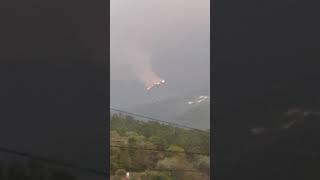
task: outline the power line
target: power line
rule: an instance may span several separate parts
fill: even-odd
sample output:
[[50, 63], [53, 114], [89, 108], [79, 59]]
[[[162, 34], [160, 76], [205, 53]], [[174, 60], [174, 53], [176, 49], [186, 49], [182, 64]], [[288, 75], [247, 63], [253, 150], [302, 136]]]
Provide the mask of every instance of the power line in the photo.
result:
[[68, 167], [74, 169], [76, 169], [98, 175], [107, 176], [108, 174], [107, 172], [99, 171], [94, 169], [81, 167], [70, 163], [61, 162], [54, 160], [42, 157], [35, 156], [28, 153], [21, 152], [9, 149], [10, 148], [0, 147], [0, 152], [2, 152], [10, 154], [14, 154], [19, 156], [26, 157], [30, 159], [32, 159], [55, 165]]
[[140, 168], [141, 169], [137, 168], [128, 167], [127, 170], [130, 171], [135, 172], [150, 171], [162, 171], [177, 172], [192, 172], [200, 174], [204, 174], [203, 173], [196, 170], [188, 169], [175, 169], [159, 168], [144, 168], [146, 169]]
[[151, 151], [162, 152], [177, 153], [192, 154], [203, 155], [210, 156], [210, 154], [197, 152], [191, 152], [177, 151], [167, 150], [163, 150], [148, 148], [144, 148], [134, 147], [126, 146], [110, 145], [111, 148], [115, 148], [130, 149], [142, 150]]
[[[83, 171], [85, 171], [90, 173], [107, 177], [108, 175], [108, 173], [107, 172], [99, 171], [94, 169], [81, 167], [70, 163], [61, 162], [46, 158], [36, 156], [26, 153], [13, 150], [4, 147], [0, 147], [0, 152], [4, 152], [10, 154], [14, 154], [19, 156], [26, 157], [30, 159], [32, 159], [44, 162], [51, 164], [68, 167], [73, 169], [77, 169]], [[192, 172], [202, 174], [204, 174], [196, 170], [182, 169], [174, 169], [156, 168], [139, 169], [131, 168], [130, 166], [129, 170], [138, 171], [144, 171], [148, 170], [153, 171], [167, 171], [174, 172], [179, 171], [188, 172]]]
[[209, 132], [206, 132], [206, 131], [194, 128], [184, 125], [179, 124], [166, 121], [144, 115], [134, 113], [125, 111], [124, 110], [120, 110], [112, 107], [110, 107], [110, 110], [116, 111], [122, 113], [134, 116], [143, 118], [148, 119], [154, 121], [160, 122], [171, 125], [176, 127], [180, 127], [196, 131], [203, 133], [208, 133], [209, 135]]
[[[125, 141], [116, 140], [112, 140], [113, 139], [115, 138], [111, 138], [111, 142], [112, 143], [122, 143]], [[157, 147], [161, 147], [161, 148], [165, 145], [161, 144], [153, 144], [153, 143], [151, 144]], [[192, 152], [191, 151], [191, 153], [192, 153]]]

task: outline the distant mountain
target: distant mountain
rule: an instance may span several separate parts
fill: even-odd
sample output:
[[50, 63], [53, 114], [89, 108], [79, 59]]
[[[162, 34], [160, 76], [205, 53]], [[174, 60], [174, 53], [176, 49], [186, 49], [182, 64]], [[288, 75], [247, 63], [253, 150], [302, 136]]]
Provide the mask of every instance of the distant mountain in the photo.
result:
[[202, 90], [198, 91], [195, 91], [189, 94], [152, 102], [133, 107], [127, 109], [128, 111], [163, 120], [170, 122], [184, 125], [195, 128], [204, 129], [209, 129], [210, 125], [210, 92], [207, 90]]
[[188, 126], [200, 129], [210, 129], [210, 102], [208, 101], [205, 102], [197, 106], [193, 107], [179, 116], [175, 119], [177, 122], [178, 123], [184, 124]]

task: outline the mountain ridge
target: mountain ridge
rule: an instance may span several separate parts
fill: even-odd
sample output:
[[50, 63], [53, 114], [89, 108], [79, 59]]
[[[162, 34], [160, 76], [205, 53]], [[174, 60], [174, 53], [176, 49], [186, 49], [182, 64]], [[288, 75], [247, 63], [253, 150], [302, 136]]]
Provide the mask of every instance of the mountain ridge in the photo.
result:
[[194, 128], [203, 129], [208, 129], [210, 126], [210, 95], [208, 90], [199, 90], [188, 94], [175, 97], [147, 103], [132, 107], [126, 109], [127, 111], [148, 116], [166, 121], [173, 123], [184, 125]]

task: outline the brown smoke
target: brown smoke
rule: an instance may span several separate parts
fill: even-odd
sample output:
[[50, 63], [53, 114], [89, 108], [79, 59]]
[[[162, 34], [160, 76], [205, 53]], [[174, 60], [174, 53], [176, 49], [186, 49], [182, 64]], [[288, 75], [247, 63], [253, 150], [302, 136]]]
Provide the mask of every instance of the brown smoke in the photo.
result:
[[146, 48], [143, 48], [137, 45], [134, 46], [132, 46], [128, 47], [127, 52], [126, 50], [127, 60], [132, 63], [131, 64], [133, 69], [133, 71], [138, 79], [147, 87], [155, 83], [155, 82], [159, 82], [161, 79], [156, 72], [154, 72], [152, 67], [151, 60], [151, 55], [148, 50], [147, 52]]
[[[149, 0], [111, 0], [110, 36], [111, 54], [111, 79], [125, 79], [136, 78], [146, 85], [144, 86], [149, 86], [161, 80], [158, 74], [154, 70], [152, 66], [153, 51], [162, 45], [169, 46], [188, 38], [196, 29], [200, 29], [209, 28], [209, 0], [163, 0], [159, 1]], [[126, 69], [119, 69], [119, 66], [128, 68]]]

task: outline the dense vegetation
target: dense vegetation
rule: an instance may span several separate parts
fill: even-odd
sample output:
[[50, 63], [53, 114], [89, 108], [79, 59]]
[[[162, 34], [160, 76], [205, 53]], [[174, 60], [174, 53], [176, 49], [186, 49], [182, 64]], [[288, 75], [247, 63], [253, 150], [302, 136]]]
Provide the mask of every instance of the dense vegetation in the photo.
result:
[[128, 170], [131, 179], [152, 180], [154, 179], [159, 180], [204, 180], [209, 179], [210, 160], [209, 156], [210, 150], [210, 139], [209, 132], [174, 127], [157, 122], [136, 120], [129, 116], [125, 116], [121, 114], [113, 114], [111, 118], [110, 127], [111, 127], [110, 138], [111, 143], [110, 162], [111, 167], [110, 172], [113, 179], [122, 179]]

